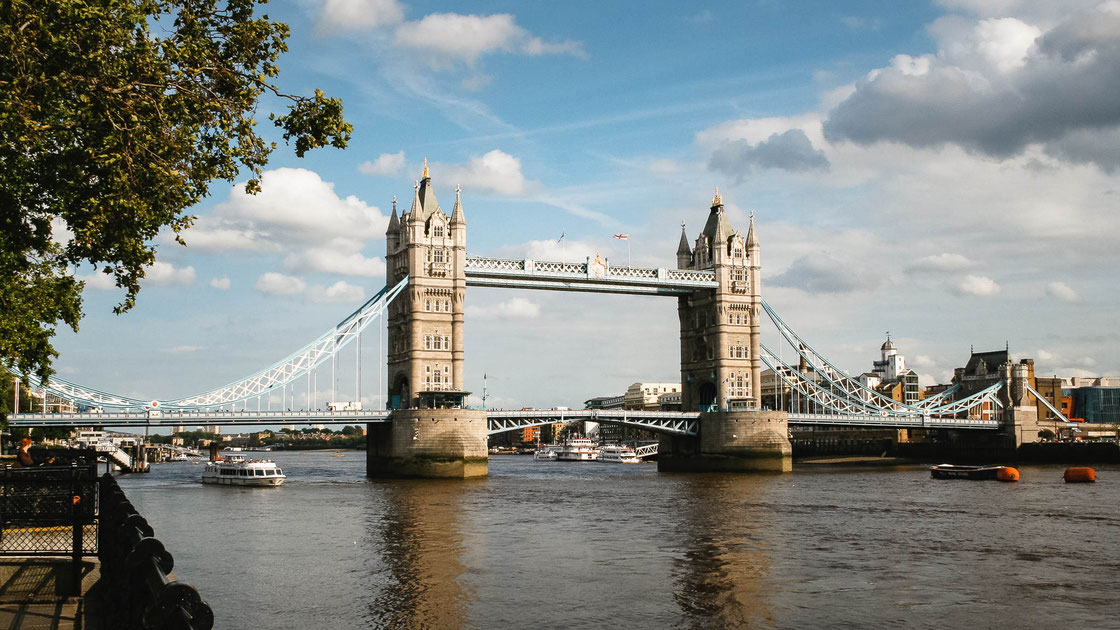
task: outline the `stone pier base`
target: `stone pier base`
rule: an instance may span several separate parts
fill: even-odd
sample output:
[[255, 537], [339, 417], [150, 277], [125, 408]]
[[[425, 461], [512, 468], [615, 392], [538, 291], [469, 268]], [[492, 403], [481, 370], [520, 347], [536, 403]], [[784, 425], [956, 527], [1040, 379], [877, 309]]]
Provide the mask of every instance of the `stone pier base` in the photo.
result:
[[727, 411], [723, 412], [701, 413], [699, 420], [699, 433], [698, 437], [684, 436], [661, 436], [658, 457], [658, 470], [669, 472], [790, 472], [792, 468], [792, 447], [789, 439], [787, 414], [780, 411]]
[[392, 411], [391, 422], [367, 425], [367, 477], [460, 478], [482, 477], [488, 475], [487, 419], [485, 410], [447, 409], [405, 409]]

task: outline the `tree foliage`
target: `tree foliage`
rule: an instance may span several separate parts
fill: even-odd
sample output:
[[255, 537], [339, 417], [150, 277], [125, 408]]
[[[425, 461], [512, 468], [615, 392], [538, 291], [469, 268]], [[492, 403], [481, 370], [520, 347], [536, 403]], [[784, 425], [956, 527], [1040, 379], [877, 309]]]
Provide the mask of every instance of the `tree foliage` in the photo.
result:
[[275, 146], [257, 134], [254, 114], [262, 97], [271, 94], [289, 101], [287, 113], [268, 116], [299, 155], [319, 146], [345, 147], [352, 128], [343, 120], [341, 101], [317, 91], [310, 98], [283, 94], [275, 83], [278, 57], [286, 51], [287, 25], [254, 14], [266, 0], [0, 0], [0, 364], [48, 378], [56, 352], [50, 344], [56, 325], [64, 324], [78, 330], [83, 283], [73, 278], [73, 268], [84, 261], [111, 275], [125, 293], [116, 313], [133, 307], [146, 267], [155, 261], [154, 238], [163, 227], [174, 231], [177, 241], [194, 220], [187, 211], [207, 195], [213, 179], [231, 180], [243, 172], [250, 173], [249, 192], [260, 189], [257, 179]]

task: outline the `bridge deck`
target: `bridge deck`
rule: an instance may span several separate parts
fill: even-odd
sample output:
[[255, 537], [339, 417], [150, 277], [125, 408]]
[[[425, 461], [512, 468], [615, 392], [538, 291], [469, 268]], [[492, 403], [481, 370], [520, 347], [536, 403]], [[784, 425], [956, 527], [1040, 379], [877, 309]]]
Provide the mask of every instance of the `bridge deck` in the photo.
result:
[[[314, 411], [252, 411], [206, 412], [199, 411], [151, 412], [54, 413], [50, 414], [23, 413], [9, 415], [10, 426], [19, 427], [59, 426], [64, 427], [130, 427], [244, 425], [313, 424], [336, 425], [388, 422], [390, 411]], [[560, 422], [582, 420], [623, 424], [662, 433], [684, 435], [696, 435], [699, 412], [617, 410], [585, 409], [581, 410], [491, 410], [487, 412], [490, 434]], [[998, 421], [989, 419], [949, 418], [926, 416], [827, 415], [790, 413], [788, 417], [790, 425], [846, 426], [900, 428], [993, 429], [1000, 427]]]

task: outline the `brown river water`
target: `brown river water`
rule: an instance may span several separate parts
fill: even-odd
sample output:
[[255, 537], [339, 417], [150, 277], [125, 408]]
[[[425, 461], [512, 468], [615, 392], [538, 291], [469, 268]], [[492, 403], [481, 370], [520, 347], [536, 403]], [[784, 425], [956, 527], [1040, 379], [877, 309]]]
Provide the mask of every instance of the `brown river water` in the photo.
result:
[[937, 628], [1120, 628], [1120, 466], [1098, 466], [1096, 484], [1064, 484], [1061, 466], [1022, 466], [1020, 483], [932, 480], [926, 466], [875, 467], [801, 465], [783, 475], [663, 474], [654, 465], [534, 461], [530, 456], [494, 456], [487, 479], [470, 481], [367, 481], [363, 452], [269, 452], [289, 477], [279, 489], [202, 486], [200, 464], [159, 463], [150, 474], [121, 476], [120, 484], [175, 558], [175, 575], [197, 588], [214, 610], [217, 628], [307, 629], [312, 628]]

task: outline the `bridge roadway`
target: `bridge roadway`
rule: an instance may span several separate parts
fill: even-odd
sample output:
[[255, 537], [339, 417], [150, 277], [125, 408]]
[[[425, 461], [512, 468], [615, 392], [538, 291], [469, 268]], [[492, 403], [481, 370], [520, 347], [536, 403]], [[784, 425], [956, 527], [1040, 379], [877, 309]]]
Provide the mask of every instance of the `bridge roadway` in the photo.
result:
[[[289, 424], [312, 424], [337, 425], [388, 422], [390, 411], [188, 411], [132, 412], [123, 410], [92, 413], [10, 414], [9, 425], [15, 427], [155, 427], [178, 426], [251, 426]], [[491, 410], [487, 412], [490, 434], [560, 422], [582, 420], [620, 424], [666, 434], [697, 435], [699, 412], [691, 412], [584, 409], [579, 410]], [[946, 418], [927, 416], [832, 415], [789, 413], [788, 418], [789, 425], [808, 425], [901, 428], [993, 429], [1000, 427], [998, 421], [990, 419]]]

